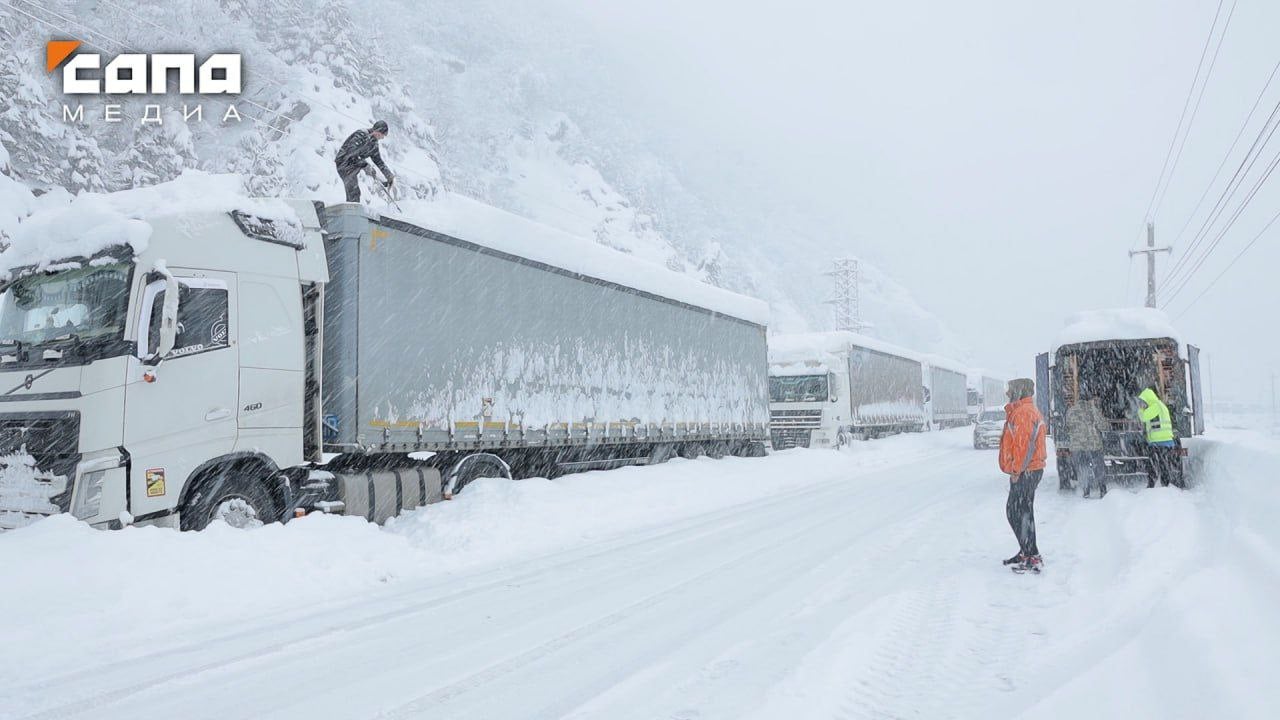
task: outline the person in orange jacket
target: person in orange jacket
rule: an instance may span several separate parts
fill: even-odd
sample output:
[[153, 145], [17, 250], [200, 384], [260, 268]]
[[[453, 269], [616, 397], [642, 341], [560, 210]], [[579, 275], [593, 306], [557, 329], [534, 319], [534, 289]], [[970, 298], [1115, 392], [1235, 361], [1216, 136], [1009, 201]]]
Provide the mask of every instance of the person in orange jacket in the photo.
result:
[[1046, 462], [1045, 439], [1048, 427], [1034, 402], [1034, 381], [1026, 377], [1009, 381], [1007, 391], [1006, 420], [1000, 443], [999, 464], [1002, 471], [1009, 476], [1010, 485], [1006, 509], [1008, 521], [1019, 543], [1019, 553], [1004, 561], [1004, 565], [1016, 565], [1015, 570], [1030, 570], [1038, 573], [1042, 564], [1036, 540], [1033, 506], [1036, 489], [1041, 479]]

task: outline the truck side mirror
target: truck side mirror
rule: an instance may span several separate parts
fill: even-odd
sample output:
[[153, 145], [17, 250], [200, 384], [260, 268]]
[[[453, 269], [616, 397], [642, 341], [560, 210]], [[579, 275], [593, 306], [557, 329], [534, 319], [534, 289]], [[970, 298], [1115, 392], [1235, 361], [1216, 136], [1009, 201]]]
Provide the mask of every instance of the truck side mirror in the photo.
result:
[[157, 365], [173, 348], [176, 342], [177, 324], [177, 317], [179, 306], [179, 284], [177, 280], [168, 270], [162, 261], [157, 261], [154, 271], [163, 277], [165, 284], [165, 291], [161, 309], [158, 346], [148, 359], [148, 364]]

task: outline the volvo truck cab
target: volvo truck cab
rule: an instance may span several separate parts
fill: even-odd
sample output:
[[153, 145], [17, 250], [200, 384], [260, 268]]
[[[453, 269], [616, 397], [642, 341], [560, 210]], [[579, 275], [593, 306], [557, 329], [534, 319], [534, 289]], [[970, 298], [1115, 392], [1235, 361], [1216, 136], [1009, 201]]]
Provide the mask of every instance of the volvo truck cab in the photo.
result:
[[301, 464], [306, 369], [303, 302], [307, 287], [328, 280], [315, 211], [308, 202], [293, 203], [303, 226], [237, 212], [192, 213], [148, 219], [153, 232], [140, 250], [128, 244], [109, 246], [87, 256], [57, 257], [36, 266], [13, 268], [0, 296], [0, 449], [6, 480], [0, 502], [0, 527], [14, 527], [40, 515], [66, 511], [95, 526], [115, 527], [134, 522], [201, 527], [217, 515], [231, 518], [246, 505], [224, 489], [232, 476], [272, 477], [280, 468]]

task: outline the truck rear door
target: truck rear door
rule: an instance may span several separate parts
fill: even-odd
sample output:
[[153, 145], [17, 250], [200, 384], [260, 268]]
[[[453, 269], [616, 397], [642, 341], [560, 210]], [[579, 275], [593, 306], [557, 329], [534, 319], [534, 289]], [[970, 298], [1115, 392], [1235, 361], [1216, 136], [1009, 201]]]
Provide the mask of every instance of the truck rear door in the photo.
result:
[[1203, 392], [1201, 382], [1200, 359], [1200, 348], [1188, 344], [1187, 349], [1188, 364], [1193, 416], [1193, 434], [1198, 435], [1204, 434], [1206, 414], [1203, 402]]
[[1049, 434], [1054, 435], [1051, 408], [1051, 398], [1049, 353], [1043, 353], [1036, 356], [1036, 375], [1035, 382], [1036, 386], [1035, 399], [1036, 404], [1042, 415], [1049, 424]]

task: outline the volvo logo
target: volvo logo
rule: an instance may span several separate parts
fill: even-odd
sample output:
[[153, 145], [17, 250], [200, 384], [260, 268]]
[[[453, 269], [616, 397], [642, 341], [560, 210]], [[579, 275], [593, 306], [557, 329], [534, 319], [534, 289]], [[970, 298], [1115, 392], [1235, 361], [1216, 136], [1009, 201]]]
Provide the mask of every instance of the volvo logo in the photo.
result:
[[28, 374], [25, 378], [23, 384], [24, 388], [30, 390], [32, 387], [35, 379], [34, 375]]

